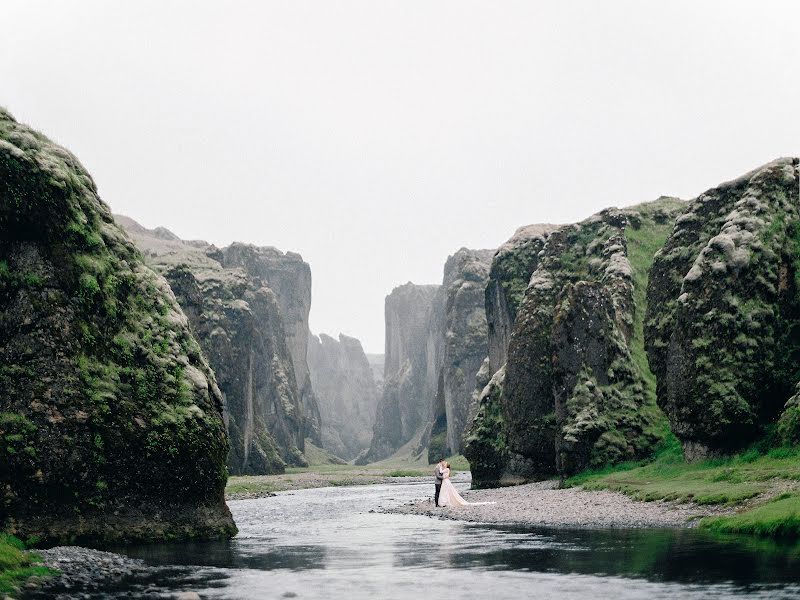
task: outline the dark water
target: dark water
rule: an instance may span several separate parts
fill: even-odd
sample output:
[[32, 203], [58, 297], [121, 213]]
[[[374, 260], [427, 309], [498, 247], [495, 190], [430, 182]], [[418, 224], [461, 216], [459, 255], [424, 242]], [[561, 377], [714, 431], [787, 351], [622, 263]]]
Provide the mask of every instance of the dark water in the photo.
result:
[[158, 567], [151, 582], [133, 585], [128, 592], [148, 586], [151, 594], [193, 589], [205, 598], [259, 599], [287, 597], [328, 599], [391, 598], [478, 598], [494, 600], [505, 598], [613, 599], [642, 598], [800, 598], [800, 546], [743, 538], [719, 538], [694, 530], [547, 530], [475, 525], [414, 516], [381, 514], [368, 511], [427, 495], [430, 486], [415, 484], [316, 489], [281, 494], [274, 498], [230, 502], [230, 506], [240, 530], [238, 538], [228, 542], [115, 548]]

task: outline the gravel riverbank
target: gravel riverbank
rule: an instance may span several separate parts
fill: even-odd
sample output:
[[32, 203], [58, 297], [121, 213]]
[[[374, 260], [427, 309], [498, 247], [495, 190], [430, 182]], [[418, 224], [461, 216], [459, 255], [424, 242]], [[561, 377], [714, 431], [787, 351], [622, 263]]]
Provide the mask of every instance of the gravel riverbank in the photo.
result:
[[733, 509], [663, 501], [655, 502], [644, 502], [636, 501], [620, 493], [608, 491], [586, 491], [579, 488], [557, 489], [557, 482], [546, 481], [511, 487], [461, 492], [463, 497], [470, 502], [495, 502], [495, 504], [454, 508], [450, 507], [436, 508], [431, 499], [408, 503], [398, 507], [385, 509], [386, 513], [413, 514], [445, 519], [484, 523], [551, 527], [600, 528], [692, 527], [701, 517], [731, 513]]
[[159, 584], [171, 577], [185, 578], [185, 569], [177, 567], [163, 568], [148, 566], [144, 561], [113, 553], [75, 546], [61, 546], [35, 552], [42, 557], [44, 565], [60, 573], [46, 579], [36, 578], [25, 585], [20, 596], [20, 600], [110, 600], [118, 598], [149, 600], [199, 600], [201, 596], [190, 590], [175, 592], [166, 590]]

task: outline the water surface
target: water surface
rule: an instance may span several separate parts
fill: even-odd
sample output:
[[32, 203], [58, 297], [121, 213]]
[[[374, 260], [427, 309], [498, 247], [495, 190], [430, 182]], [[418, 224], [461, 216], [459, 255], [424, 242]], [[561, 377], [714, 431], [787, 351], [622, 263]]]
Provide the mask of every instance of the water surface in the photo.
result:
[[696, 530], [552, 530], [470, 524], [411, 515], [380, 514], [374, 510], [428, 495], [430, 485], [394, 484], [354, 487], [338, 487], [282, 493], [272, 498], [229, 502], [241, 534], [227, 542], [122, 547], [113, 549], [138, 557], [157, 567], [148, 581], [122, 584], [116, 591], [155, 597], [177, 590], [192, 590], [212, 599], [258, 599], [292, 597], [313, 599], [436, 598], [440, 593], [455, 598], [584, 598], [649, 598], [800, 598], [800, 546], [740, 537], [719, 538]]

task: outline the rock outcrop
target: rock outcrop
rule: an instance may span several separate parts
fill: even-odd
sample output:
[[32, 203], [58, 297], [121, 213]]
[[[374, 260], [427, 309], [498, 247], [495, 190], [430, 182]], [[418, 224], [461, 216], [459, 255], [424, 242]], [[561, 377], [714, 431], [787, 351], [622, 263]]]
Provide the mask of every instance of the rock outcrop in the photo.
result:
[[408, 283], [394, 289], [385, 299], [385, 320], [386, 334], [385, 343], [384, 390], [377, 407], [372, 441], [368, 452], [362, 454], [356, 462], [364, 464], [386, 458], [408, 441], [429, 421], [431, 401], [436, 392], [437, 370], [438, 362], [429, 350], [430, 324], [435, 301], [440, 291], [440, 286]]
[[141, 255], [98, 196], [94, 182], [74, 156], [0, 109], [0, 437], [0, 482], [3, 492], [0, 514], [4, 529], [21, 537], [36, 536], [47, 542], [147, 540], [231, 536], [236, 530], [224, 500], [228, 445], [222, 413], [222, 397], [212, 372], [167, 282], [144, 264]]
[[[221, 250], [202, 241], [185, 242], [164, 228], [149, 230], [126, 217], [117, 216], [117, 221], [126, 228], [146, 257], [148, 263], [166, 277], [189, 319], [214, 370], [225, 400], [225, 416], [231, 443], [227, 465], [232, 474], [266, 474], [283, 472], [286, 465], [305, 466], [304, 439], [308, 429], [289, 341], [297, 348], [306, 346], [297, 343], [296, 337], [303, 326], [298, 320], [311, 289], [293, 291], [285, 284], [292, 272], [299, 274], [298, 285], [303, 286], [308, 267], [297, 255], [282, 253], [274, 249], [235, 244]], [[288, 305], [295, 338], [288, 336], [284, 316]], [[282, 303], [273, 286], [286, 296]]]
[[646, 326], [647, 348], [651, 366], [658, 379], [658, 401], [690, 460], [736, 451], [762, 435], [766, 426], [780, 420], [778, 430], [790, 442], [797, 426], [795, 388], [800, 376], [797, 366], [800, 362], [800, 199], [797, 158], [783, 158], [770, 163], [735, 180], [701, 194], [679, 216], [663, 249], [657, 254], [650, 277]]
[[498, 370], [480, 397], [477, 416], [468, 435], [466, 453], [471, 462], [476, 487], [573, 473], [589, 466], [598, 466], [646, 455], [658, 440], [659, 413], [655, 405], [654, 383], [644, 355], [642, 325], [647, 274], [654, 255], [669, 231], [670, 217], [682, 203], [666, 198], [626, 210], [608, 209], [579, 224], [560, 227], [547, 236], [514, 321], [505, 368]]
[[476, 377], [488, 352], [485, 295], [490, 266], [495, 250], [471, 250], [462, 248], [446, 260], [440, 297], [430, 328], [431, 333], [439, 336], [439, 340], [431, 340], [428, 346], [435, 349], [429, 354], [434, 364], [438, 363], [437, 392], [433, 400], [432, 412], [433, 416], [429, 445], [429, 460], [435, 461], [442, 457], [461, 452], [462, 439], [471, 411], [474, 415], [472, 404], [476, 383]]
[[309, 342], [308, 361], [312, 385], [319, 403], [322, 420], [322, 440], [325, 449], [346, 460], [354, 459], [363, 451], [369, 448], [372, 437], [378, 396], [370, 365], [358, 339], [341, 334], [338, 340], [321, 333], [319, 337], [312, 335]]
[[489, 370], [492, 376], [506, 363], [508, 346], [519, 306], [523, 298], [532, 274], [538, 265], [540, 253], [550, 232], [557, 227], [552, 225], [536, 224], [519, 228], [509, 240], [499, 248], [493, 258], [485, 293], [485, 309], [488, 328]]

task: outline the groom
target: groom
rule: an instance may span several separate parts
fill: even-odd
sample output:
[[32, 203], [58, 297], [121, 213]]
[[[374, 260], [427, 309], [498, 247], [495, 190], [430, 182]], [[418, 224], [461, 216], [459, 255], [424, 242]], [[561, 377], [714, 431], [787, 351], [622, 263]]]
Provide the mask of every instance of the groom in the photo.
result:
[[444, 476], [445, 464], [444, 459], [440, 459], [436, 467], [435, 472], [435, 494], [434, 498], [435, 502], [435, 506], [438, 507], [439, 498], [442, 484]]

